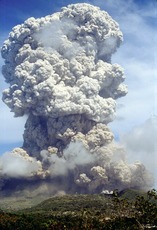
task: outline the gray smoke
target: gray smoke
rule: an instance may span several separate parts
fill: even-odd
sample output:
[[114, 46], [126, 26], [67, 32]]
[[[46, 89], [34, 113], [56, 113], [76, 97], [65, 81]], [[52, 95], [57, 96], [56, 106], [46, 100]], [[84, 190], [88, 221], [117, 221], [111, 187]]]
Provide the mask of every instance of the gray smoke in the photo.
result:
[[87, 4], [74, 4], [61, 9], [61, 11], [39, 19], [30, 18], [20, 25], [15, 26], [10, 33], [1, 50], [2, 56], [5, 60], [5, 64], [2, 71], [6, 81], [11, 86], [3, 92], [3, 100], [9, 107], [16, 116], [28, 115], [25, 126], [24, 135], [24, 142], [22, 148], [18, 148], [2, 156], [0, 162], [0, 170], [1, 178], [31, 178], [31, 181], [38, 180], [38, 185], [44, 181], [53, 181], [57, 188], [57, 181], [62, 181], [62, 189], [66, 192], [74, 192], [78, 191], [91, 193], [114, 188], [122, 189], [131, 187], [138, 188], [151, 187], [153, 183], [151, 175], [141, 163], [128, 164], [125, 159], [125, 153], [124, 149], [113, 141], [113, 134], [106, 125], [114, 119], [116, 107], [116, 99], [127, 94], [127, 87], [122, 83], [125, 79], [124, 72], [121, 66], [111, 63], [111, 56], [121, 44], [123, 37], [118, 25], [106, 12], [102, 11], [97, 7]]

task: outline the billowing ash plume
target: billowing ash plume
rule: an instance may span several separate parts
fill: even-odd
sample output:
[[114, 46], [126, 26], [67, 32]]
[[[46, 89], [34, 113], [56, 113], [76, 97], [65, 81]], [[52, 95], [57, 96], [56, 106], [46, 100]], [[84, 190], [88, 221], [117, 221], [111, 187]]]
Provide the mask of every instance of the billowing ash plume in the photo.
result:
[[130, 187], [139, 188], [152, 186], [152, 179], [149, 173], [141, 163], [136, 163], [130, 166], [125, 160], [125, 153], [122, 147], [115, 144], [113, 140], [113, 135], [107, 126], [108, 123], [113, 120], [115, 114], [116, 104], [115, 100], [121, 96], [125, 96], [127, 92], [127, 88], [123, 83], [125, 78], [122, 67], [117, 64], [111, 64], [111, 57], [121, 43], [123, 38], [118, 25], [106, 12], [102, 11], [97, 7], [87, 4], [74, 4], [63, 8], [60, 12], [38, 19], [30, 18], [20, 25], [15, 26], [3, 46], [1, 52], [5, 62], [2, 71], [7, 83], [11, 86], [3, 92], [3, 101], [8, 105], [15, 116], [28, 116], [25, 126], [24, 135], [24, 142], [22, 148], [17, 148], [1, 157], [0, 168], [1, 177], [3, 182], [1, 186], [3, 190], [7, 182], [3, 181], [3, 177], [18, 179], [24, 179], [32, 182], [37, 181], [38, 186], [46, 183], [50, 188], [50, 182], [57, 187], [58, 186], [66, 192], [98, 192], [104, 189], [112, 189], [116, 188], [121, 189]]

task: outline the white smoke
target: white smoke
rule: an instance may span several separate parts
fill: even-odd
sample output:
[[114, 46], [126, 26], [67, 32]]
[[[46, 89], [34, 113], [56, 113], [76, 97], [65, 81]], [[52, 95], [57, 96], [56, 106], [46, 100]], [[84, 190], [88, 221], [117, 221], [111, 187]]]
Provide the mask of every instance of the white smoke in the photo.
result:
[[82, 142], [75, 141], [77, 142], [71, 142], [68, 147], [64, 150], [63, 155], [62, 157], [58, 157], [56, 154], [55, 149], [48, 148], [50, 149], [46, 150], [42, 150], [40, 153], [42, 157], [43, 161], [43, 163], [45, 162], [49, 162], [50, 167], [48, 169], [49, 172], [52, 177], [55, 175], [67, 175], [69, 170], [73, 170], [78, 167], [80, 166], [84, 166], [91, 163], [94, 163], [95, 159], [94, 155], [91, 155], [84, 146]]
[[[1, 165], [1, 177], [8, 176], [15, 177], [38, 177], [42, 180], [57, 180], [58, 176], [61, 180], [66, 180], [66, 185], [62, 184], [62, 189], [72, 192], [80, 190], [83, 192], [94, 192], [108, 189], [133, 187], [140, 188], [153, 186], [151, 176], [142, 164], [129, 165], [125, 159], [125, 153], [123, 149], [115, 144], [113, 140], [113, 135], [106, 125], [113, 120], [116, 108], [116, 99], [127, 94], [127, 87], [122, 83], [125, 79], [123, 68], [116, 64], [111, 64], [111, 57], [122, 41], [122, 34], [117, 23], [105, 12], [94, 6], [87, 4], [74, 4], [63, 8], [60, 12], [38, 19], [30, 18], [20, 25], [14, 27], [8, 38], [4, 43], [1, 52], [5, 62], [2, 71], [7, 83], [11, 86], [3, 92], [3, 101], [8, 105], [15, 116], [28, 116], [25, 126], [23, 147], [18, 150], [18, 157], [13, 153], [2, 156]], [[15, 173], [14, 170], [17, 165], [22, 168]], [[10, 154], [13, 166], [11, 168], [11, 162], [8, 157]], [[5, 157], [8, 162], [5, 168]], [[67, 186], [70, 185], [71, 189]]]
[[122, 140], [123, 144], [128, 151], [127, 157], [129, 162], [133, 162], [133, 160], [138, 159], [138, 160], [143, 162], [150, 171], [155, 175], [157, 174], [156, 167], [157, 169], [157, 156], [156, 158], [157, 148], [156, 136], [157, 130], [157, 116], [153, 116], [147, 120], [142, 124], [136, 127], [131, 131], [124, 136], [123, 136]]
[[12, 178], [17, 177], [15, 178], [22, 177], [32, 177], [37, 174], [39, 175], [42, 168], [41, 162], [36, 160], [36, 159], [29, 156], [23, 149], [17, 148], [10, 153], [6, 153], [0, 157], [0, 171], [1, 175]]

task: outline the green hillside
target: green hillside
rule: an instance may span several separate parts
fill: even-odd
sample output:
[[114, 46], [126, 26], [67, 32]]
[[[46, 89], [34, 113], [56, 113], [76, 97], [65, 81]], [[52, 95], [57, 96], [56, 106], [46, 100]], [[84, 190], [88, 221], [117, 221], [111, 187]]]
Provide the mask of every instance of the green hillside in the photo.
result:
[[[0, 230], [21, 230], [25, 229], [48, 230], [54, 230], [52, 229], [60, 230], [64, 229], [69, 230], [78, 230], [85, 229], [92, 230], [102, 229], [106, 230], [113, 229], [122, 230], [131, 229], [129, 230], [138, 229], [157, 229], [157, 193], [154, 189], [146, 193], [141, 191], [131, 190], [126, 190], [119, 193], [116, 192], [112, 195], [99, 194], [91, 195], [66, 195], [58, 197], [52, 197], [30, 208], [26, 205], [27, 208], [13, 212], [13, 205], [12, 209], [7, 211], [1, 210], [0, 217]], [[24, 204], [27, 204], [26, 199]]]

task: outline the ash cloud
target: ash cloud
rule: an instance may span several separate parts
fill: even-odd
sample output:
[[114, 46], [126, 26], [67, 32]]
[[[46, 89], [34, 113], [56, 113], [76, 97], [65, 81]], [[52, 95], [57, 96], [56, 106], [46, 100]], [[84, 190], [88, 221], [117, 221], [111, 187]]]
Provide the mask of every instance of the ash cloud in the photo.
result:
[[110, 190], [115, 188], [122, 189], [131, 187], [138, 188], [152, 187], [153, 181], [151, 175], [141, 163], [130, 164], [126, 163], [124, 149], [114, 142], [112, 133], [106, 125], [114, 119], [116, 108], [116, 99], [127, 94], [127, 86], [123, 83], [125, 79], [123, 68], [119, 65], [111, 63], [111, 56], [121, 44], [123, 37], [118, 24], [105, 12], [94, 6], [87, 4], [72, 4], [67, 7], [63, 7], [60, 12], [38, 19], [30, 18], [20, 25], [15, 26], [10, 33], [1, 50], [1, 54], [5, 61], [2, 71], [6, 81], [11, 86], [3, 92], [3, 101], [9, 107], [16, 117], [27, 115], [27, 119], [23, 136], [24, 140], [23, 146], [3, 155], [0, 160], [0, 173], [3, 182], [1, 188], [5, 188], [6, 181], [5, 176], [16, 179], [18, 178], [31, 181], [38, 181], [38, 186], [48, 184], [52, 183], [53, 191], [60, 189], [70, 193], [77, 192], [99, 192], [106, 189]]

